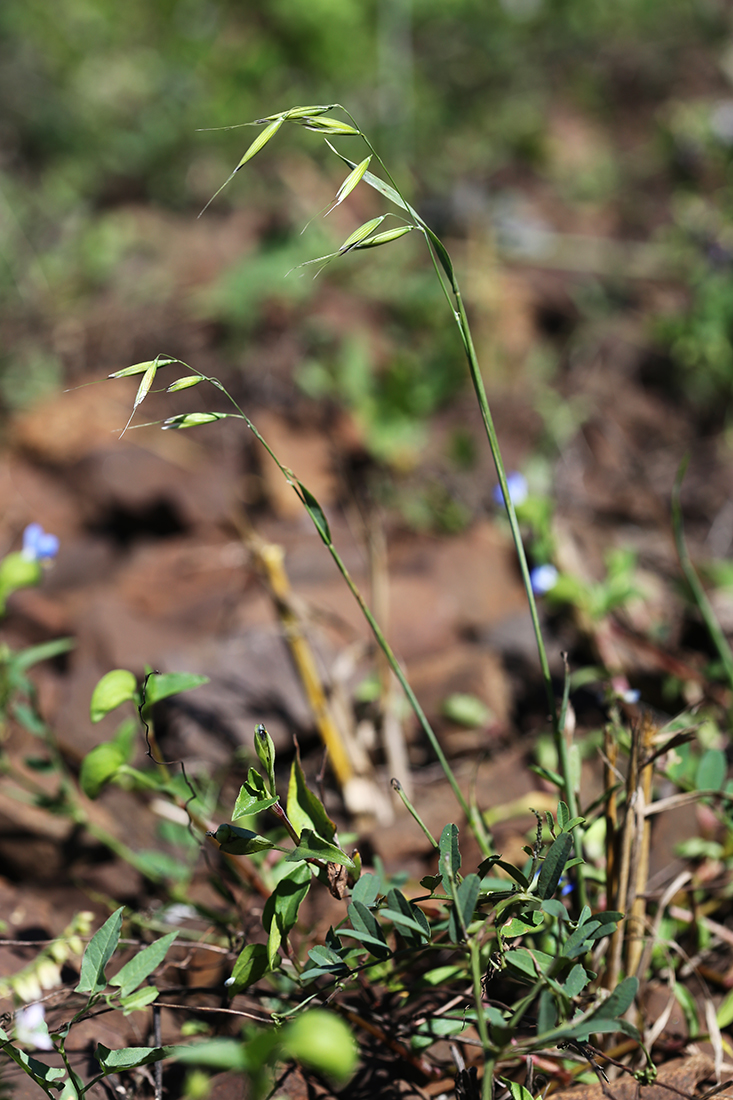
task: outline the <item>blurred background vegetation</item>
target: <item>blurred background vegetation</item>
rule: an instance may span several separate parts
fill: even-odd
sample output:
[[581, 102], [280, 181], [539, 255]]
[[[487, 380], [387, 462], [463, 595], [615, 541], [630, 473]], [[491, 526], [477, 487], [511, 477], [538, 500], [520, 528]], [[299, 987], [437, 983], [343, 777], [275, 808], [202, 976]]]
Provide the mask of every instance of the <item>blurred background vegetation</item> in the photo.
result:
[[[329, 243], [326, 228], [299, 233], [320, 202], [305, 164], [314, 164], [335, 187], [343, 175], [313, 134], [290, 132], [222, 193], [201, 222], [213, 233], [238, 211], [257, 211], [247, 247], [208, 266], [200, 251], [169, 251], [167, 264], [150, 264], [163, 227], [189, 226], [247, 147], [252, 130], [219, 130], [298, 103], [342, 101], [351, 110], [437, 231], [466, 244], [461, 260], [478, 323], [486, 371], [507, 383], [518, 367], [545, 383], [574, 352], [588, 327], [620, 314], [643, 314], [647, 380], [696, 405], [720, 427], [733, 385], [733, 225], [731, 219], [733, 132], [733, 12], [724, 0], [340, 0], [274, 0], [246, 5], [232, 0], [4, 0], [0, 10], [0, 399], [7, 411], [22, 407], [64, 380], [162, 352], [194, 357], [179, 323], [181, 315], [198, 325], [199, 340], [245, 373], [253, 369], [243, 348], [297, 321], [303, 334], [287, 365], [303, 394], [357, 411], [367, 447], [378, 459], [405, 466], [425, 443], [428, 418], [454, 396], [464, 372], [421, 257], [406, 243], [375, 263], [331, 268], [322, 280], [360, 298], [390, 342], [389, 355], [379, 354], [353, 333], [347, 338], [312, 315], [321, 280], [282, 275]], [[492, 322], [506, 320], [506, 287], [490, 274], [503, 265], [571, 273], [570, 305], [534, 307], [532, 337], [496, 336]], [[126, 323], [100, 336], [100, 301], [113, 314], [113, 299], [130, 314], [159, 309], [136, 346]], [[546, 429], [562, 438], [561, 414], [548, 396], [537, 400]], [[471, 463], [471, 445], [457, 433], [448, 445], [456, 465]], [[174, 303], [174, 319], [160, 324], [167, 303]]]

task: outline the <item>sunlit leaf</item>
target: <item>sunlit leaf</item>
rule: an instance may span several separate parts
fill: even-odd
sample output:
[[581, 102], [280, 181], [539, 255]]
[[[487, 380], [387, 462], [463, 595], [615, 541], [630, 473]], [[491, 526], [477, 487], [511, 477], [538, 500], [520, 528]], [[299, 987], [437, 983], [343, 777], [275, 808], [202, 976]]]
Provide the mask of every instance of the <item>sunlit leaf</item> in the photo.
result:
[[137, 699], [137, 681], [132, 672], [122, 669], [117, 669], [106, 674], [97, 684], [93, 692], [90, 705], [90, 716], [93, 723], [98, 722], [110, 712], [126, 701]]
[[126, 997], [135, 989], [163, 962], [169, 948], [177, 936], [179, 932], [171, 932], [141, 950], [121, 968], [115, 976], [110, 979], [109, 985], [120, 987], [120, 995]]
[[79, 993], [95, 993], [106, 989], [107, 983], [104, 971], [119, 941], [124, 907], [120, 907], [113, 913], [92, 938], [86, 948], [82, 961], [80, 979], [75, 991]]

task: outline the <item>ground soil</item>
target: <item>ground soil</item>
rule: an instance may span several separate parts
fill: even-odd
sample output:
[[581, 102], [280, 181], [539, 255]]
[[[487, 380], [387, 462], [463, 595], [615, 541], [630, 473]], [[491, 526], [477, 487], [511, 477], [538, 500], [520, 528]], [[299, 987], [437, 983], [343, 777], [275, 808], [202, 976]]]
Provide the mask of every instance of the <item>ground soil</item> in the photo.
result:
[[[168, 759], [184, 760], [191, 774], [212, 773], [221, 785], [223, 805], [231, 805], [251, 752], [254, 725], [265, 722], [287, 766], [297, 736], [310, 779], [322, 768], [322, 748], [283, 634], [278, 610], [253, 554], [253, 537], [283, 548], [295, 614], [313, 642], [325, 682], [345, 699], [374, 667], [373, 646], [362, 616], [291, 489], [236, 422], [222, 422], [190, 434], [137, 429], [122, 437], [137, 379], [71, 388], [13, 419], [0, 458], [0, 550], [16, 549], [25, 524], [37, 520], [61, 538], [60, 554], [39, 588], [15, 593], [0, 632], [4, 642], [16, 648], [67, 635], [75, 640], [70, 654], [35, 671], [40, 709], [69, 767], [76, 773], [85, 754], [116, 729], [117, 715], [92, 726], [88, 704], [96, 681], [111, 668], [205, 673], [211, 683], [167, 707], [160, 717], [160, 744]], [[550, 791], [529, 767], [548, 723], [528, 613], [505, 524], [490, 503], [494, 479], [487, 457], [448, 486], [470, 504], [471, 520], [459, 534], [415, 533], [396, 511], [364, 505], [344, 473], [369, 463], [355, 424], [343, 410], [317, 414], [286, 378], [298, 343], [287, 318], [272, 316], [259, 344], [263, 379], [246, 411], [326, 509], [336, 545], [366, 594], [376, 573], [387, 632], [467, 792], [474, 785], [480, 807], [496, 811], [495, 844], [507, 859], [518, 855]], [[692, 552], [702, 556], [709, 531], [717, 532], [716, 557], [730, 553], [733, 456], [725, 434], [703, 431], [693, 411], [648, 382], [649, 346], [631, 309], [614, 324], [579, 326], [571, 304], [572, 278], [558, 272], [498, 267], [494, 277], [507, 360], [546, 338], [550, 317], [554, 340], [577, 347], [553, 385], [565, 407], [586, 410], [556, 450], [551, 489], [558, 502], [556, 531], [564, 562], [590, 579], [600, 578], [607, 549], [627, 545], [638, 551], [647, 596], [598, 637], [570, 615], [554, 616], [544, 609], [553, 672], [561, 682], [563, 650], [575, 667], [613, 656], [615, 669], [660, 710], [672, 659], [685, 664], [690, 700], [706, 697], [700, 662], [708, 655], [694, 616], [677, 594], [678, 575], [668, 507], [675, 473], [686, 450], [692, 455], [683, 497]], [[0, 975], [12, 973], [33, 958], [33, 943], [58, 934], [81, 908], [106, 917], [111, 900], [154, 915], [162, 891], [85, 832], [35, 806], [19, 802], [0, 784], [0, 916], [4, 923]], [[75, 387], [166, 349], [238, 384], [214, 331], [178, 309], [99, 300], [77, 323], [69, 382]], [[343, 828], [356, 827], [365, 859], [416, 880], [435, 869], [431, 846], [391, 796], [385, 750], [368, 740], [372, 711], [362, 706], [370, 794], [353, 820], [330, 771], [324, 780], [327, 803]], [[137, 211], [169, 271], [199, 255], [199, 279], [211, 279], [251, 237], [252, 227], [240, 218], [210, 235]], [[501, 373], [487, 378], [508, 466], [521, 466], [542, 438], [543, 426], [529, 389]], [[166, 848], [154, 802], [112, 787], [96, 802], [83, 801], [90, 819], [136, 850]], [[462, 820], [431, 753], [409, 717], [403, 719], [410, 768], [402, 777], [430, 829]], [[166, 1001], [212, 1010], [227, 1004], [222, 984], [237, 952], [181, 956], [165, 975]], [[451, 1078], [428, 1083], [364, 1032], [365, 1069], [348, 1096], [451, 1095]], [[694, 809], [685, 808], [656, 823], [650, 877], [662, 884], [678, 866], [675, 845], [701, 828]], [[150, 1041], [133, 1018], [108, 1013], [74, 1031], [73, 1058], [83, 1067], [92, 1039], [112, 1047]], [[443, 700], [460, 691], [480, 698], [489, 717], [475, 730], [452, 724], [441, 715]], [[467, 425], [481, 446], [479, 420], [468, 393], [436, 418], [435, 439], [445, 438], [456, 425]], [[601, 695], [588, 690], [575, 699], [578, 733], [600, 728], [607, 715]], [[198, 902], [214, 907], [221, 902], [211, 884], [211, 858], [201, 854], [191, 889]], [[3, 748], [16, 763], [35, 752], [34, 738], [11, 721]], [[323, 1095], [323, 1087], [292, 1072], [277, 1095], [294, 1097]], [[310, 908], [307, 920], [324, 928], [343, 904], [324, 896]], [[199, 406], [152, 395], [143, 420]], [[256, 929], [258, 904], [240, 892], [234, 898], [245, 931]], [[217, 1100], [243, 1095], [241, 1080], [221, 1074], [210, 1093]], [[583, 791], [590, 802], [600, 788], [601, 760], [588, 757]], [[177, 1038], [184, 1012], [163, 1009], [163, 1042]], [[697, 1063], [678, 1088], [691, 1095], [711, 1070]], [[148, 1095], [151, 1080], [120, 1081], [118, 1095]], [[497, 314], [474, 299], [479, 331]], [[637, 301], [665, 292], [651, 281], [637, 286]], [[240, 1021], [218, 1014], [219, 1032], [235, 1034]], [[374, 1020], [389, 1025], [389, 1005], [372, 1005]], [[15, 1097], [37, 1095], [11, 1074]], [[687, 1049], [669, 1023], [669, 1048]], [[180, 1095], [181, 1081], [168, 1077], [168, 1096]], [[414, 478], [431, 475], [427, 458]], [[729, 956], [716, 969], [731, 975]], [[730, 928], [730, 909], [716, 917]], [[733, 618], [721, 597], [720, 617]], [[195, 999], [187, 987], [207, 988]]]

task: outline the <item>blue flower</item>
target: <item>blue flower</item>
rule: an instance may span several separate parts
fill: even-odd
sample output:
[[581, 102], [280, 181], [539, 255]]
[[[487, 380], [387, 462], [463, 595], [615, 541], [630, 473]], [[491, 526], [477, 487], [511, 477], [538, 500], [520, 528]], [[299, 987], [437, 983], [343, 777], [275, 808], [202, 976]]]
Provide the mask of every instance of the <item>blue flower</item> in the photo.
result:
[[530, 579], [533, 592], [535, 596], [540, 596], [544, 595], [554, 587], [558, 579], [558, 570], [551, 564], [547, 563], [536, 567], [530, 573]]
[[[521, 473], [514, 471], [507, 475], [507, 484], [510, 498], [515, 507], [517, 507], [524, 503], [528, 495], [528, 487], [526, 479]], [[495, 503], [499, 505], [504, 505], [504, 496], [500, 485], [497, 485], [493, 492], [493, 498]]]
[[24, 529], [22, 554], [24, 558], [30, 561], [52, 560], [57, 555], [59, 548], [59, 539], [55, 535], [45, 532], [41, 525], [37, 523], [32, 523]]

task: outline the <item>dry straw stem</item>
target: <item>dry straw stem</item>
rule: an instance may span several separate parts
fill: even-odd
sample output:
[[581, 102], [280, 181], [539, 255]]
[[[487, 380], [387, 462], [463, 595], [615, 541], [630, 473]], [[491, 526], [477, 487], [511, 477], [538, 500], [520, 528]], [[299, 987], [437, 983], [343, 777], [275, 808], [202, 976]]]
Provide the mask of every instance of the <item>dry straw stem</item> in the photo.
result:
[[[644, 713], [640, 721], [633, 724], [626, 787], [625, 811], [620, 833], [617, 827], [615, 793], [609, 797], [607, 819], [614, 833], [607, 840], [610, 858], [608, 885], [609, 900], [612, 907], [628, 914], [625, 925], [619, 925], [611, 938], [607, 968], [604, 983], [608, 989], [614, 988], [618, 980], [623, 955], [627, 975], [636, 974], [642, 956], [646, 909], [645, 891], [648, 875], [649, 858], [650, 824], [646, 810], [652, 795], [653, 764], [649, 761], [657, 728], [649, 713]], [[606, 746], [607, 766], [607, 782], [613, 778], [617, 750], [608, 738]]]
[[265, 580], [276, 609], [295, 666], [303, 687], [322, 741], [328, 753], [330, 762], [348, 808], [353, 813], [375, 812], [384, 800], [374, 781], [368, 759], [348, 737], [347, 731], [340, 729], [333, 716], [314, 653], [303, 626], [302, 618], [295, 609], [293, 595], [284, 563], [284, 553], [281, 547], [265, 541], [240, 518], [238, 525], [242, 539], [252, 554]]

